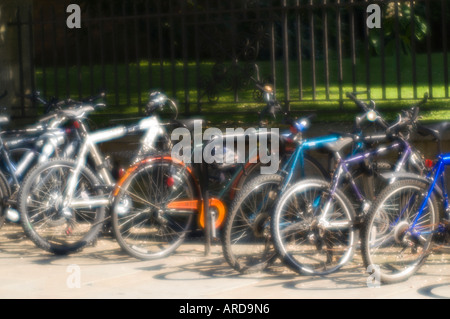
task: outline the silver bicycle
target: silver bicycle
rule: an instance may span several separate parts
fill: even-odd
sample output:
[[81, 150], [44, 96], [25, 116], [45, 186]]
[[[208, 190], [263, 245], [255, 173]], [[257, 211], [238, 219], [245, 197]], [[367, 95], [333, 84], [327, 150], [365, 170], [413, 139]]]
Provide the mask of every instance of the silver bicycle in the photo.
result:
[[120, 125], [116, 127], [90, 132], [84, 122], [85, 116], [81, 111], [77, 119], [82, 137], [82, 143], [79, 149], [76, 159], [64, 158], [54, 158], [45, 163], [39, 165], [30, 172], [25, 179], [18, 198], [22, 226], [26, 234], [38, 247], [55, 254], [66, 254], [78, 251], [90, 244], [97, 238], [107, 217], [106, 212], [112, 201], [112, 193], [116, 184], [106, 157], [102, 154], [98, 144], [123, 137], [128, 134], [142, 134], [139, 148], [132, 162], [138, 161], [148, 154], [156, 150], [161, 140], [169, 142], [164, 125], [154, 113], [169, 101], [162, 93], [150, 94], [151, 98], [147, 108], [148, 116], [142, 119], [136, 124], [129, 126]]

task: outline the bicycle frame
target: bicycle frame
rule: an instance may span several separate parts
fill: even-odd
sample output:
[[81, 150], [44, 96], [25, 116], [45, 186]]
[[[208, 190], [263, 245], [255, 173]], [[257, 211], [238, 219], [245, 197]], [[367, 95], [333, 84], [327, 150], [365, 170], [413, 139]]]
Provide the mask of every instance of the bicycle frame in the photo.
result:
[[[22, 137], [16, 137], [5, 140], [0, 135], [0, 150], [1, 156], [7, 169], [11, 175], [12, 180], [8, 180], [8, 184], [18, 187], [21, 179], [35, 160], [37, 157], [39, 163], [45, 162], [51, 157], [58, 146], [63, 144], [65, 132], [63, 129], [57, 128], [68, 118], [62, 117], [56, 117], [45, 127], [41, 124], [40, 124], [28, 129], [6, 132], [12, 134], [22, 134], [28, 136]], [[24, 145], [33, 145], [34, 150], [30, 150], [23, 155], [17, 163], [13, 163], [9, 152], [22, 147]], [[41, 148], [41, 153], [37, 155], [36, 148]]]
[[[234, 172], [230, 180], [220, 191], [215, 197], [204, 196], [201, 191], [208, 188], [208, 184], [198, 185], [197, 186], [201, 195], [201, 199], [197, 200], [183, 201], [175, 201], [168, 204], [166, 208], [175, 209], [181, 209], [199, 211], [198, 218], [198, 223], [201, 228], [207, 228], [206, 216], [209, 215], [209, 211], [208, 207], [214, 207], [217, 211], [217, 220], [211, 223], [213, 231], [221, 226], [225, 218], [226, 212], [226, 206], [224, 202], [225, 197], [229, 192], [234, 190], [233, 188], [239, 180], [247, 167], [253, 163], [257, 163], [258, 157], [258, 149], [253, 149], [246, 158], [244, 163]], [[270, 137], [279, 139], [279, 135], [266, 131], [259, 131], [255, 131], [256, 136], [263, 135], [272, 136]], [[203, 176], [197, 176], [194, 180], [204, 181], [208, 179], [206, 169], [199, 173]], [[229, 134], [222, 136], [225, 138], [244, 138], [246, 134]], [[190, 170], [190, 174], [192, 172], [189, 167], [184, 165], [186, 169]], [[209, 216], [214, 220], [216, 216]], [[204, 197], [208, 197], [207, 202]], [[209, 165], [204, 163], [201, 165]], [[214, 233], [212, 237], [216, 237]]]
[[[395, 168], [395, 172], [400, 171], [406, 164], [412, 152], [411, 146], [403, 139], [400, 139], [386, 146], [381, 146], [373, 150], [351, 156], [345, 159], [340, 159], [331, 183], [329, 198], [325, 206], [325, 208], [319, 217], [319, 222], [328, 226], [327, 217], [333, 196], [344, 177], [348, 177], [352, 189], [358, 201], [360, 202], [363, 214], [367, 212], [370, 207], [370, 205], [356, 184], [353, 177], [348, 168], [354, 165], [362, 162], [367, 159], [378, 156], [393, 150], [403, 150], [404, 152], [403, 156], [397, 161]], [[348, 223], [342, 226], [347, 227]]]
[[81, 146], [77, 159], [75, 168], [71, 173], [68, 180], [67, 187], [63, 195], [64, 199], [64, 207], [69, 208], [88, 208], [109, 206], [111, 202], [111, 194], [88, 199], [76, 200], [72, 198], [82, 169], [85, 165], [88, 156], [90, 155], [98, 170], [98, 175], [106, 187], [112, 188], [115, 183], [114, 179], [104, 164], [104, 159], [96, 144], [120, 138], [129, 133], [142, 131], [146, 132], [142, 141], [141, 145], [153, 146], [157, 137], [164, 133], [163, 127], [155, 116], [142, 119], [138, 125], [126, 126], [120, 126], [91, 133], [87, 132], [86, 128], [82, 125], [82, 129], [85, 135], [83, 144]]
[[448, 195], [445, 179], [445, 170], [446, 166], [450, 165], [450, 153], [445, 153], [438, 156], [436, 164], [433, 167], [432, 171], [428, 174], [427, 179], [432, 181], [431, 182], [424, 199], [419, 208], [418, 213], [410, 228], [410, 229], [414, 229], [418, 221], [422, 215], [425, 208], [429, 199], [436, 188], [438, 183], [440, 183], [442, 194], [443, 206], [446, 220], [450, 218]]
[[309, 138], [301, 141], [295, 149], [293, 153], [283, 167], [281, 171], [287, 174], [280, 188], [282, 193], [288, 186], [291, 181], [296, 168], [299, 162], [300, 164], [300, 171], [302, 176], [305, 176], [304, 165], [304, 156], [305, 152], [309, 150], [313, 150], [323, 148], [329, 143], [335, 142], [340, 139], [340, 136], [336, 134], [332, 134], [330, 135], [313, 138]]

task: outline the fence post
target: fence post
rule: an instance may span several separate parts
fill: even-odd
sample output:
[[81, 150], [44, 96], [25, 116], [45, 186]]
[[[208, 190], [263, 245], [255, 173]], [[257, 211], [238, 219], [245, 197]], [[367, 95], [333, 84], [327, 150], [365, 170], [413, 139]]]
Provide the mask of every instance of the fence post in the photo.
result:
[[26, 0], [16, 1], [12, 0], [0, 0], [0, 27], [1, 31], [0, 36], [0, 93], [7, 91], [7, 96], [0, 101], [1, 107], [6, 107], [12, 116], [26, 116], [35, 115], [33, 110], [27, 107], [22, 95], [30, 91], [32, 80], [24, 75], [29, 73], [31, 69], [31, 61], [32, 51], [29, 33], [29, 28], [26, 24], [29, 15], [27, 14], [32, 7], [32, 0]]

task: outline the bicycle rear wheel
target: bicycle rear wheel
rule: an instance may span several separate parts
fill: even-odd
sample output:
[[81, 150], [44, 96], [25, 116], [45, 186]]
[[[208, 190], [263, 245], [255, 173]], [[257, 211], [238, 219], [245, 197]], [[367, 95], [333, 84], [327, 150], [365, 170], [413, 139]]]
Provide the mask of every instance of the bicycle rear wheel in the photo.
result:
[[191, 210], [171, 208], [169, 204], [176, 202], [182, 203], [191, 201], [195, 201], [196, 190], [195, 185], [186, 167], [170, 160], [156, 159], [140, 166], [132, 172], [120, 186], [119, 191], [115, 197], [112, 209], [112, 219], [113, 231], [118, 242], [122, 249], [135, 258], [146, 260], [166, 257], [175, 251], [185, 239], [187, 232], [191, 230], [194, 218], [197, 212], [197, 207]]
[[[25, 178], [18, 197], [19, 210], [21, 215], [21, 223], [25, 233], [38, 247], [54, 254], [66, 254], [78, 251], [90, 244], [95, 240], [101, 230], [105, 217], [105, 207], [63, 209], [63, 197], [69, 176], [74, 171], [76, 164], [74, 160], [56, 158], [35, 167]], [[94, 173], [84, 166], [81, 171], [72, 200], [84, 201], [104, 194], [97, 186], [99, 182]]]
[[250, 273], [263, 270], [276, 259], [275, 251], [271, 242], [270, 227], [270, 219], [278, 194], [278, 190], [283, 178], [279, 175], [261, 175], [249, 181], [233, 202], [228, 213], [222, 234], [222, 248], [226, 260], [232, 268], [242, 273]]
[[366, 267], [372, 266], [372, 271], [378, 271], [379, 279], [385, 283], [393, 283], [406, 280], [416, 272], [425, 261], [430, 251], [433, 237], [439, 218], [439, 213], [433, 194], [428, 200], [427, 205], [421, 214], [417, 219], [418, 211], [430, 184], [418, 180], [407, 179], [394, 182], [382, 191], [370, 211], [362, 232], [362, 255]]
[[[329, 190], [330, 184], [323, 180], [307, 179], [294, 185], [282, 195], [275, 209], [271, 222], [272, 237], [275, 248], [282, 261], [291, 269], [300, 274], [313, 275], [323, 275], [331, 273], [337, 270], [347, 263], [352, 258], [358, 238], [358, 233], [354, 225], [355, 212], [352, 205], [339, 189], [331, 196]], [[328, 211], [325, 222], [318, 219], [324, 210]]]

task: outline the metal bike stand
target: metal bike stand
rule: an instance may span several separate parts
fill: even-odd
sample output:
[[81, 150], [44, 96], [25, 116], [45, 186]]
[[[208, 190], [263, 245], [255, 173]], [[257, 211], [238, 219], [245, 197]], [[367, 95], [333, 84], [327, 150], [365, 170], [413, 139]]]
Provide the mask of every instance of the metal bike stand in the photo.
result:
[[202, 190], [203, 208], [204, 214], [205, 236], [205, 256], [209, 256], [211, 248], [211, 228], [212, 224], [210, 219], [209, 200], [209, 184], [208, 167], [206, 163], [202, 163], [201, 168], [201, 175], [202, 179], [201, 184]]

